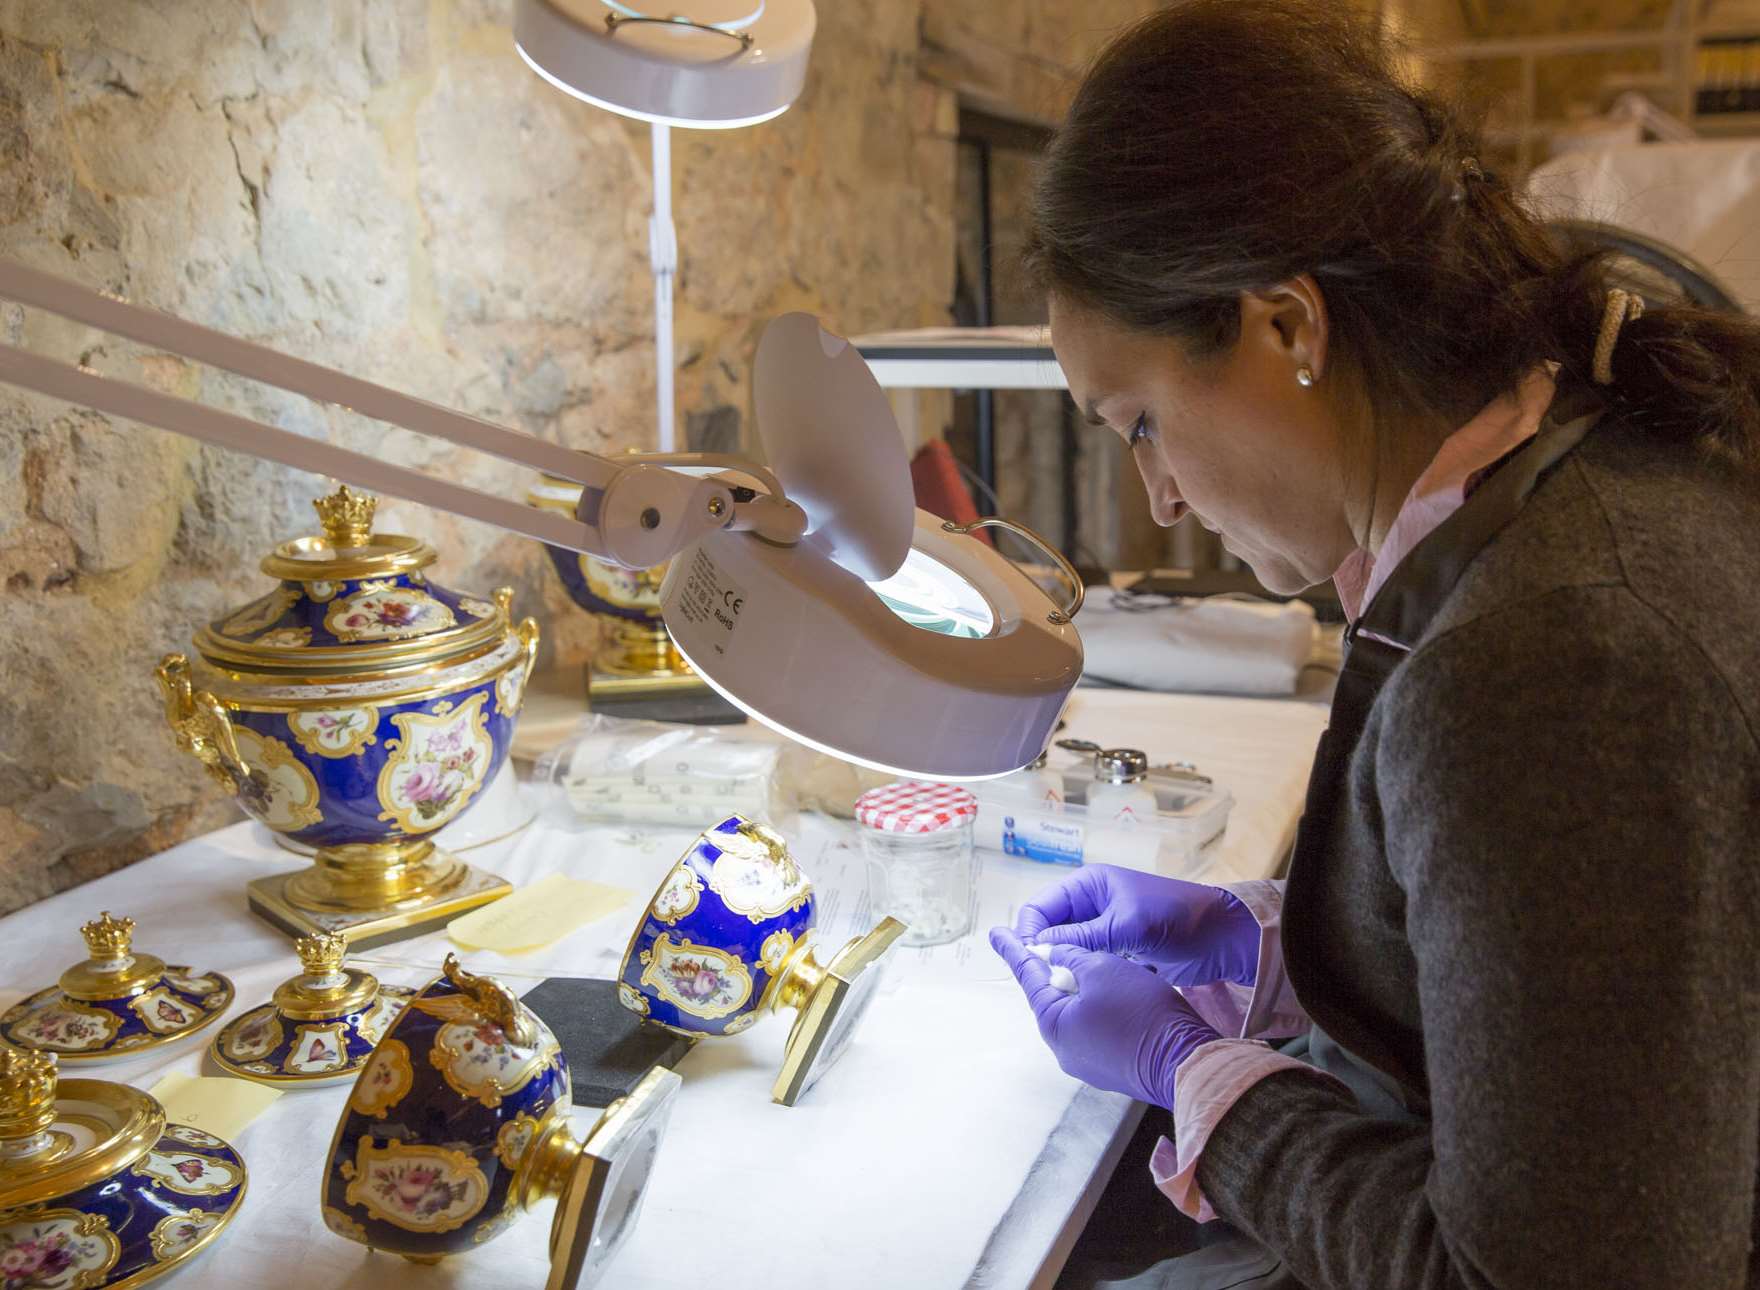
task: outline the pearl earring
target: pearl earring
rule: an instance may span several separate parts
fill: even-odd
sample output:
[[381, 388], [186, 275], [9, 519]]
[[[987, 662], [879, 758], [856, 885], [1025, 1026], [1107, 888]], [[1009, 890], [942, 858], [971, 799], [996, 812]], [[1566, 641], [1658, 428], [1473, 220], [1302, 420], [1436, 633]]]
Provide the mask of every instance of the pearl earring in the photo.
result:
[[1316, 377], [1312, 368], [1306, 363], [1297, 368], [1296, 377], [1298, 384], [1305, 388], [1313, 387], [1316, 382]]

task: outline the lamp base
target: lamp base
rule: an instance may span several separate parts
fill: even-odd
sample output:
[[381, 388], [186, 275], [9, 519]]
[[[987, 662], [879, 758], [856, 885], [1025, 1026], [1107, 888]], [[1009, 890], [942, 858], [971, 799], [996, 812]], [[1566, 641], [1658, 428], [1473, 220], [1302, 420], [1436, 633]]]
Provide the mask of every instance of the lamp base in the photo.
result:
[[319, 933], [340, 934], [352, 949], [359, 950], [419, 936], [439, 929], [458, 916], [511, 893], [512, 885], [502, 878], [459, 861], [463, 872], [443, 893], [429, 897], [420, 897], [382, 909], [335, 911], [309, 909], [291, 900], [287, 888], [305, 870], [253, 880], [246, 888], [251, 911], [292, 938]]

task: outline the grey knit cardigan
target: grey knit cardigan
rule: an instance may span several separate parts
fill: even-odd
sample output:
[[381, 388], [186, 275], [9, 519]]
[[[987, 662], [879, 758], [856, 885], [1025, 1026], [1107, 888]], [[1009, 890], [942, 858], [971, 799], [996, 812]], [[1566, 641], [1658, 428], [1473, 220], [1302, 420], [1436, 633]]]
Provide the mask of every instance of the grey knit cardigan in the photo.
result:
[[1760, 1110], [1760, 490], [1610, 418], [1543, 478], [1523, 510], [1478, 556], [1376, 698], [1348, 770], [1340, 849], [1324, 857], [1317, 906], [1287, 913], [1320, 920], [1289, 967], [1309, 1016], [1349, 1050], [1358, 1036], [1417, 1120], [1376, 1119], [1326, 1080], [1295, 1072], [1258, 1083], [1220, 1121], [1196, 1174], [1215, 1210], [1276, 1253], [1313, 1290], [1454, 1287], [1760, 1287], [1755, 1236]]

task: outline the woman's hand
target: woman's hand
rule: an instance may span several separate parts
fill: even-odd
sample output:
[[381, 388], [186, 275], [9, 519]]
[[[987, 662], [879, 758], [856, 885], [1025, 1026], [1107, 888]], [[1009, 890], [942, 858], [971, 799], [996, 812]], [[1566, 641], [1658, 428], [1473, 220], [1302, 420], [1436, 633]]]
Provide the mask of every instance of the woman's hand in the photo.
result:
[[1021, 908], [1014, 931], [1023, 942], [1072, 946], [1136, 958], [1156, 966], [1165, 981], [1180, 986], [1201, 986], [1224, 980], [1251, 987], [1256, 982], [1260, 926], [1243, 902], [1223, 889], [1106, 865], [1087, 865]]
[[[1177, 1066], [1198, 1046], [1220, 1038], [1162, 977], [1142, 966], [1111, 955], [1067, 946], [1052, 947], [1048, 964], [1008, 929], [999, 927], [990, 932], [991, 945], [1007, 963], [1026, 994], [1043, 1038], [1066, 1073], [1100, 1088], [1173, 1109]], [[1067, 969], [1074, 977], [1075, 993], [1067, 993], [1052, 983], [1053, 967]]]

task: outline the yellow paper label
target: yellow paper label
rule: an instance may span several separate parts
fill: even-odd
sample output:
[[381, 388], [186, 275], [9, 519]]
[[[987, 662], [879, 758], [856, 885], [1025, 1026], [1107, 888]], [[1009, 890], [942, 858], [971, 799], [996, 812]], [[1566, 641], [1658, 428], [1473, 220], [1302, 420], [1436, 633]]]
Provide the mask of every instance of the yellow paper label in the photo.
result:
[[452, 921], [447, 928], [450, 938], [464, 948], [487, 950], [513, 955], [536, 951], [558, 940], [586, 924], [613, 913], [632, 900], [634, 892], [553, 873], [534, 884]]
[[282, 1095], [277, 1090], [240, 1079], [224, 1077], [201, 1077], [171, 1073], [158, 1082], [149, 1092], [164, 1106], [167, 1122], [194, 1127], [229, 1141]]

